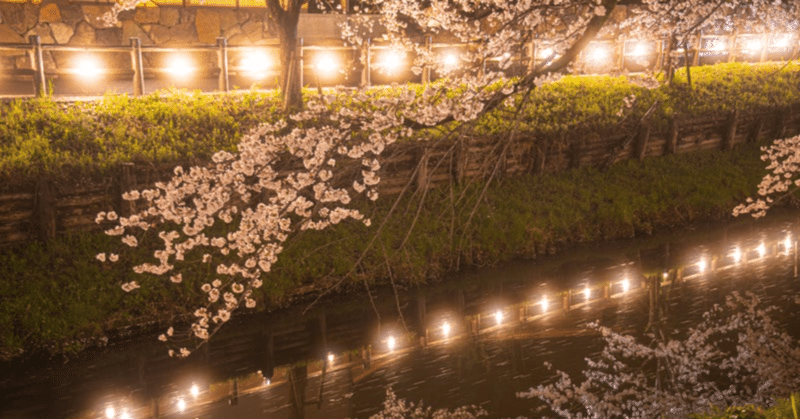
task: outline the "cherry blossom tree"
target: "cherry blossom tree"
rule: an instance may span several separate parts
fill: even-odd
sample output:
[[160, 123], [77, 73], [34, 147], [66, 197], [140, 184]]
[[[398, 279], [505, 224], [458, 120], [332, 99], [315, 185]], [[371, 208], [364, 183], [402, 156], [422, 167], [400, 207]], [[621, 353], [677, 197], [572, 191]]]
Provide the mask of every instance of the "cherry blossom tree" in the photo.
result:
[[583, 372], [584, 382], [575, 382], [565, 373], [559, 371], [556, 383], [538, 386], [518, 396], [543, 400], [554, 414], [569, 418], [601, 417], [662, 418], [686, 418], [689, 414], [709, 411], [714, 408], [751, 404], [767, 405], [777, 397], [784, 397], [800, 387], [800, 347], [795, 339], [783, 332], [772, 316], [776, 308], [762, 308], [759, 298], [753, 294], [741, 295], [735, 293], [727, 297], [725, 305], [717, 305], [703, 315], [703, 320], [684, 337], [673, 338], [651, 335], [643, 340], [620, 334], [594, 324], [593, 328], [601, 333], [606, 345], [597, 358], [586, 359], [587, 367]]
[[735, 207], [733, 211], [734, 216], [750, 213], [755, 219], [766, 215], [768, 209], [779, 202], [785, 200], [798, 201], [794, 193], [800, 186], [800, 135], [789, 138], [776, 140], [770, 147], [762, 147], [763, 152], [762, 159], [768, 163], [766, 169], [769, 173], [765, 175], [758, 187], [758, 199], [747, 198], [746, 202]]
[[[356, 16], [342, 30], [349, 42], [364, 43], [379, 22], [388, 42], [415, 53], [415, 70], [433, 69], [446, 76], [419, 89], [408, 86], [394, 89], [391, 95], [368, 90], [311, 96], [306, 108], [289, 114], [284, 120], [259, 126], [243, 137], [235, 153], [219, 152], [208, 165], [188, 168], [177, 167], [171, 179], [147, 190], [126, 192], [123, 198], [135, 202], [141, 210], [124, 218], [113, 212], [98, 214], [97, 221], [107, 226], [107, 234], [120, 236], [122, 244], [135, 247], [143, 240], [156, 237], [162, 243], [150, 262], [141, 263], [134, 268], [146, 278], [160, 277], [171, 283], [183, 283], [183, 269], [207, 263], [213, 275], [195, 291], [205, 303], [191, 311], [195, 319], [187, 330], [169, 329], [159, 337], [173, 345], [172, 353], [184, 357], [221, 327], [238, 307], [254, 308], [253, 292], [264, 284], [285, 243], [297, 231], [323, 229], [349, 219], [371, 224], [355, 205], [361, 195], [377, 200], [381, 153], [400, 139], [428, 140], [417, 132], [421, 128], [440, 127], [443, 134], [430, 141], [450, 141], [466, 134], [480, 116], [504, 106], [518, 119], [533, 89], [569, 70], [582, 50], [605, 29], [618, 0], [534, 1], [456, 1], [408, 2], [400, 0], [381, 0], [375, 4], [380, 13], [378, 19]], [[462, 68], [456, 71], [421, 43], [414, 41], [414, 35], [442, 33], [471, 45], [461, 53]], [[512, 62], [536, 36], [550, 38], [554, 53], [537, 66], [529, 66], [516, 78], [508, 72]], [[284, 24], [283, 44], [291, 46], [296, 36], [297, 15], [304, 0], [268, 0], [271, 16]], [[284, 49], [284, 92], [290, 105], [295, 102], [292, 67], [294, 47]], [[708, 15], [675, 3], [685, 22], [708, 19]], [[112, 263], [121, 258], [117, 252], [98, 254], [98, 261]], [[499, 158], [490, 171], [482, 191], [486, 190], [500, 168]], [[660, 3], [644, 3], [643, 13], [651, 9], [669, 15]], [[512, 130], [503, 144], [502, 154], [519, 136]], [[128, 293], [141, 286], [138, 280], [121, 285]], [[116, 7], [132, 7], [139, 0], [131, 0]], [[380, 234], [383, 223], [376, 228], [375, 238]]]

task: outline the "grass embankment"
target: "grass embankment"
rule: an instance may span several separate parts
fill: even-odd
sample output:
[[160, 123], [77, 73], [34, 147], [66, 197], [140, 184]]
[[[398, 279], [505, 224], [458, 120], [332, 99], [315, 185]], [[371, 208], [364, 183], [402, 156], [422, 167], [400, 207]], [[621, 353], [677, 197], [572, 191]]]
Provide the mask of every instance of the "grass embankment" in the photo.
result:
[[[419, 202], [404, 202], [388, 221], [380, 242], [367, 255], [353, 278], [386, 278], [386, 254], [397, 279], [416, 284], [458, 267], [473, 264], [489, 264], [559, 249], [573, 242], [622, 237], [697, 220], [725, 217], [735, 203], [752, 192], [764, 171], [755, 146], [726, 153], [703, 153], [620, 163], [605, 172], [584, 168], [555, 175], [501, 179], [489, 192], [468, 225], [467, 221], [482, 185], [465, 186], [465, 199], [456, 209], [451, 203], [451, 190], [432, 190], [403, 251], [392, 253], [405, 236]], [[275, 118], [278, 101], [272, 94], [250, 93], [212, 96], [180, 92], [138, 99], [110, 96], [98, 102], [68, 106], [41, 99], [0, 104], [0, 183], [73, 173], [82, 177], [101, 176], [121, 162], [158, 163], [204, 159], [218, 149], [233, 149], [241, 133], [258, 122]], [[93, 258], [97, 253], [118, 247], [117, 239], [94, 233], [77, 233], [59, 237], [45, 245], [30, 243], [0, 252], [0, 355], [7, 356], [39, 347], [58, 352], [78, 350], [89, 340], [137, 321], [164, 320], [193, 306], [197, 281], [205, 281], [210, 273], [202, 269], [184, 273], [183, 285], [164, 284], [163, 279], [135, 277], [145, 285], [134, 293], [125, 294], [118, 286], [134, 278], [129, 261], [105, 266]], [[775, 66], [728, 65], [694, 69], [695, 96], [687, 97], [684, 85], [647, 92], [619, 77], [568, 78], [538, 90], [526, 111], [526, 131], [556, 137], [568, 130], [611, 130], [620, 122], [616, 114], [625, 96], [636, 93], [641, 99], [632, 112], [641, 114], [658, 97], [663, 103], [657, 118], [673, 115], [692, 116], [729, 110], [788, 105], [800, 101], [795, 82], [800, 66], [790, 65], [778, 72]], [[374, 231], [359, 224], [343, 224], [325, 232], [306, 232], [290, 243], [259, 294], [260, 307], [282, 303], [286, 292], [302, 284], [340, 276], [349, 271]], [[479, 122], [485, 132], [506, 130], [509, 123], [500, 110]], [[384, 219], [392, 202], [381, 200], [376, 204], [363, 203], [363, 211], [373, 216], [373, 226]], [[143, 259], [149, 251], [144, 247], [123, 256], [126, 261]]]
[[[250, 92], [213, 95], [173, 91], [137, 98], [122, 96], [108, 96], [98, 101], [72, 104], [56, 103], [49, 99], [31, 99], [0, 103], [0, 184], [12, 184], [44, 176], [63, 180], [68, 173], [82, 178], [111, 174], [121, 162], [149, 164], [201, 161], [220, 149], [233, 150], [242, 134], [260, 122], [268, 122], [280, 117], [280, 100], [274, 93]], [[652, 119], [657, 126], [671, 116], [685, 118], [731, 111], [770, 108], [800, 102], [800, 64], [780, 65], [722, 64], [692, 69], [693, 92], [687, 90], [684, 70], [678, 71], [673, 87], [666, 86], [649, 91], [630, 83], [628, 78], [607, 76], [585, 77], [568, 76], [557, 82], [536, 89], [518, 122], [508, 117], [509, 110], [499, 109], [482, 118], [477, 129], [478, 134], [503, 133], [514, 127], [530, 138], [549, 138], [562, 142], [566, 132], [576, 134], [618, 132], [623, 117], [617, 115], [625, 97], [636, 94], [637, 100], [627, 120], [636, 121], [656, 99], [661, 102]], [[375, 96], [391, 94], [392, 89], [374, 89]], [[347, 95], [342, 95], [342, 105], [347, 103]]]

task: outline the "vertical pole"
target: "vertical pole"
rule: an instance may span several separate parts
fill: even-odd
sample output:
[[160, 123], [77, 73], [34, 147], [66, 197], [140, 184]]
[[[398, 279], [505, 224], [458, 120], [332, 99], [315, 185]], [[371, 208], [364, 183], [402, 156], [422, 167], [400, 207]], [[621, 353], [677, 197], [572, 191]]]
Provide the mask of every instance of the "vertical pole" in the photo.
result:
[[728, 60], [727, 60], [729, 63], [734, 62], [736, 57], [737, 47], [738, 36], [737, 32], [733, 32], [735, 33], [731, 36], [731, 45], [729, 49]]
[[[430, 83], [430, 68], [427, 64], [423, 69], [422, 74], [422, 81], [421, 79], [422, 84], [426, 84]], [[432, 50], [432, 38], [433, 37], [430, 36], [426, 37], [426, 46], [429, 53], [430, 54]]]
[[218, 55], [218, 67], [220, 71], [218, 82], [218, 90], [225, 92], [230, 91], [228, 58], [227, 43], [227, 39], [223, 37], [217, 37]]
[[529, 44], [529, 53], [528, 68], [528, 72], [531, 73], [535, 70], [536, 50], [536, 45], [535, 40], [531, 40]]
[[699, 35], [696, 35], [697, 42], [693, 49], [693, 57], [691, 66], [698, 66], [699, 64], [699, 58], [702, 45], [702, 34], [697, 34]]
[[365, 46], [362, 52], [364, 60], [364, 67], [362, 71], [362, 75], [361, 82], [363, 87], [367, 87], [371, 86], [371, 38], [366, 38]]
[[625, 47], [626, 41], [623, 37], [623, 39], [618, 40], [618, 45], [617, 49], [619, 53], [619, 69], [620, 71], [624, 71], [625, 63], [625, 55], [626, 49]]
[[47, 95], [47, 88], [44, 70], [42, 48], [41, 43], [41, 39], [39, 35], [31, 35], [29, 38], [29, 43], [32, 47], [31, 65], [34, 71], [34, 89], [36, 97], [42, 97]]
[[134, 96], [140, 96], [144, 94], [144, 81], [142, 57], [141, 46], [141, 40], [135, 36], [130, 39], [133, 76], [133, 92]]
[[304, 61], [304, 38], [301, 37], [299, 40], [299, 82], [301, 89], [302, 89], [304, 85], [304, 66], [305, 68]]

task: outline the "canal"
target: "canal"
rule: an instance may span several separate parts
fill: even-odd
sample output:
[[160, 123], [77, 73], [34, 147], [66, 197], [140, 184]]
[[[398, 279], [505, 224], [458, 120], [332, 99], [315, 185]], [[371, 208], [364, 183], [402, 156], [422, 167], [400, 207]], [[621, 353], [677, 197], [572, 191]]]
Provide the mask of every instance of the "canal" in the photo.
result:
[[667, 324], [686, 330], [733, 291], [753, 292], [769, 304], [783, 308], [780, 319], [795, 337], [800, 336], [800, 323], [787, 320], [800, 314], [794, 295], [800, 295], [797, 265], [798, 212], [784, 212], [762, 220], [741, 219], [730, 223], [662, 233], [653, 237], [581, 246], [560, 254], [468, 271], [427, 287], [380, 288], [332, 296], [310, 308], [304, 304], [271, 313], [238, 317], [186, 360], [170, 359], [163, 344], [150, 335], [84, 353], [66, 363], [6, 363], [0, 374], [0, 418], [327, 418], [366, 418], [380, 409], [389, 387], [401, 398], [438, 408], [477, 405], [488, 411], [491, 417], [535, 416], [536, 400], [516, 398], [516, 393], [554, 379], [545, 362], [576, 376], [584, 365], [584, 358], [600, 352], [602, 341], [586, 324], [595, 321], [618, 332], [641, 334], [653, 316], [647, 284], [660, 284], [659, 296]]

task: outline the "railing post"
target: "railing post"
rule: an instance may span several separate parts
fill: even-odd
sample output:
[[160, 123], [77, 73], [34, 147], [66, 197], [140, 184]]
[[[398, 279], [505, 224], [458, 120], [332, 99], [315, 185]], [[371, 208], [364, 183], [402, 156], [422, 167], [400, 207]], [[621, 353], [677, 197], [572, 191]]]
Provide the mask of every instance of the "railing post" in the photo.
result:
[[361, 81], [362, 87], [367, 87], [371, 86], [371, 38], [367, 38], [362, 51], [363, 63], [363, 67]]
[[218, 55], [218, 65], [220, 72], [218, 82], [218, 90], [225, 92], [230, 91], [227, 45], [227, 39], [223, 37], [217, 37]]
[[528, 50], [529, 52], [528, 69], [528, 73], [532, 73], [535, 69], [536, 51], [536, 45], [535, 40], [531, 40], [529, 44]]
[[36, 97], [42, 97], [47, 95], [47, 88], [44, 70], [43, 57], [41, 42], [41, 39], [39, 35], [31, 35], [29, 38], [29, 43], [32, 47], [31, 54], [31, 63], [34, 74], [34, 89]]
[[691, 66], [698, 66], [699, 64], [699, 60], [702, 44], [702, 34], [698, 34], [700, 35], [696, 35], [697, 43], [694, 47], [693, 50], [693, 57], [692, 61]]
[[[430, 71], [430, 67], [427, 65], [423, 68], [422, 73], [422, 78], [421, 82], [422, 84], [426, 84], [430, 83], [431, 76]], [[430, 36], [426, 37], [426, 46], [429, 53], [429, 55], [432, 51], [432, 38], [433, 37]]]
[[301, 90], [304, 85], [304, 66], [305, 68], [304, 61], [304, 38], [301, 37], [299, 40], [299, 83]]
[[133, 72], [133, 92], [134, 96], [139, 96], [144, 94], [144, 80], [141, 44], [141, 40], [137, 37], [130, 38], [132, 66]]

